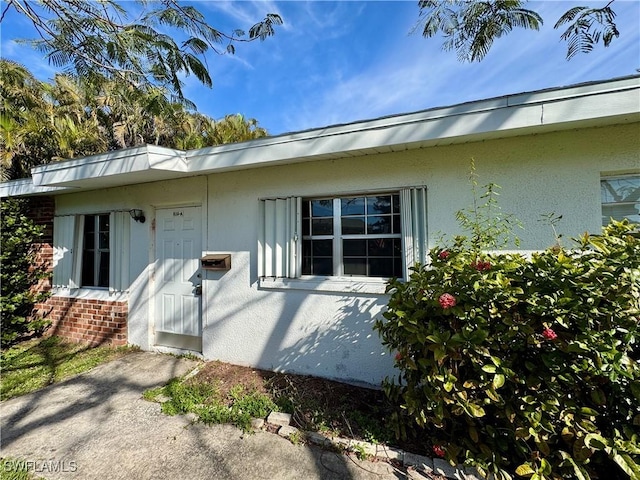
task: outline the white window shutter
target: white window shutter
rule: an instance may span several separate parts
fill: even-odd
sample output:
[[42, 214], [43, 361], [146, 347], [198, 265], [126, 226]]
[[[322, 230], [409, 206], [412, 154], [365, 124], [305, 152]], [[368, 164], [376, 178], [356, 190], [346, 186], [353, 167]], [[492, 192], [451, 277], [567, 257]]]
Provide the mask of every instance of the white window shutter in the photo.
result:
[[130, 235], [130, 227], [131, 219], [128, 212], [117, 211], [119, 212], [111, 212], [110, 217], [109, 247], [110, 253], [109, 288], [110, 293], [122, 292], [128, 290], [129, 286], [129, 271], [130, 259], [129, 255]]
[[258, 271], [259, 277], [284, 277], [295, 278], [299, 276], [301, 266], [301, 241], [300, 237], [301, 217], [301, 197], [289, 197], [287, 198], [269, 199], [261, 201], [260, 212], [261, 222], [259, 228]]
[[74, 261], [75, 231], [76, 217], [71, 214], [66, 216], [55, 216], [53, 222], [53, 288], [72, 288], [76, 286], [73, 281], [74, 277]]
[[426, 187], [414, 187], [400, 190], [401, 204], [401, 217], [403, 244], [404, 260], [404, 278], [408, 279], [411, 272], [410, 268], [417, 263], [426, 264], [428, 253], [427, 224], [427, 194]]

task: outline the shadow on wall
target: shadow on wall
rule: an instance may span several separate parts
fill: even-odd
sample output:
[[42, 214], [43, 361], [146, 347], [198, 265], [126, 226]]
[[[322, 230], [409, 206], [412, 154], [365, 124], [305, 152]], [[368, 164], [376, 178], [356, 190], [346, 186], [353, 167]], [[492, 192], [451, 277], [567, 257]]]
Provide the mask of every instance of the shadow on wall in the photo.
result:
[[298, 333], [299, 339], [293, 344], [285, 347], [281, 345], [272, 369], [278, 371], [288, 371], [330, 378], [345, 382], [378, 386], [385, 376], [394, 374], [393, 360], [382, 344], [378, 335], [373, 329], [374, 323], [387, 301], [377, 295], [358, 295], [357, 297], [345, 298], [338, 300], [341, 305], [336, 313], [312, 324], [303, 325]]

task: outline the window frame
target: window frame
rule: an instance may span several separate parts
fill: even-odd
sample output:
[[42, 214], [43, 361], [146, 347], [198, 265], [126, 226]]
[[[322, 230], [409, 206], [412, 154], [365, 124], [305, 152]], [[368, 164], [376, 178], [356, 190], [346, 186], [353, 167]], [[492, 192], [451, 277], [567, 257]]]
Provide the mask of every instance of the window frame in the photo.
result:
[[[110, 213], [97, 213], [93, 214], [82, 214], [82, 229], [80, 233], [79, 243], [81, 246], [78, 257], [79, 265], [79, 282], [80, 288], [103, 289], [108, 290], [111, 285], [111, 262], [112, 224], [112, 217]], [[85, 260], [87, 252], [91, 252], [93, 263], [92, 269], [93, 273], [93, 279], [91, 283], [85, 283]], [[87, 220], [93, 218], [93, 234], [94, 236], [92, 248], [88, 248], [86, 234]], [[100, 270], [103, 253], [108, 253], [106, 265], [106, 285], [100, 285]], [[105, 231], [100, 229], [102, 218], [106, 218], [107, 226], [106, 235], [107, 233], [106, 247], [101, 247], [100, 237]]]
[[[302, 198], [302, 202], [308, 204], [308, 216], [304, 216], [304, 207], [300, 214], [302, 222], [309, 222], [307, 234], [303, 226], [300, 236], [302, 241], [301, 256], [301, 278], [366, 279], [381, 279], [385, 280], [394, 277], [394, 275], [388, 276], [351, 273], [345, 273], [344, 240], [363, 240], [388, 239], [392, 241], [391, 257], [383, 256], [379, 258], [390, 258], [392, 263], [392, 271], [399, 273], [395, 278], [403, 279], [403, 261], [405, 253], [405, 247], [403, 239], [402, 222], [401, 195], [399, 190], [386, 190], [360, 193], [339, 194], [327, 196], [311, 196]], [[310, 244], [310, 255], [305, 255], [305, 242], [316, 240], [332, 240], [332, 274], [304, 273], [305, 269], [304, 264], [306, 256], [310, 258], [310, 268], [313, 272], [313, 243]], [[332, 200], [332, 217], [321, 216], [318, 218], [332, 218], [333, 234], [313, 234], [313, 212], [312, 201]], [[391, 233], [367, 233], [368, 218], [376, 216], [390, 217]], [[342, 206], [343, 200], [352, 198], [364, 198], [363, 215], [343, 215]], [[370, 213], [368, 199], [376, 197], [387, 197], [391, 197], [390, 213]], [[363, 218], [365, 229], [365, 233], [343, 233], [343, 219], [350, 216]], [[365, 267], [369, 272], [370, 266], [368, 259], [377, 257], [370, 256], [366, 246], [364, 256], [353, 256], [353, 258], [365, 258]], [[393, 245], [398, 242], [400, 246], [400, 252], [396, 256]], [[397, 223], [393, 220], [397, 217]], [[394, 262], [400, 262], [399, 266]]]

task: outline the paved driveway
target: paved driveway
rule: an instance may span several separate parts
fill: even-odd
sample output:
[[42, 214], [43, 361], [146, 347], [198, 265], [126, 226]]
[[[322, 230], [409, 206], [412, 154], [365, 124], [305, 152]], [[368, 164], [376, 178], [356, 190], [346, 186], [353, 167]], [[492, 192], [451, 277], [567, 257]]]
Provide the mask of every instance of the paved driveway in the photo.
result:
[[0, 403], [0, 456], [24, 459], [28, 467], [39, 477], [62, 479], [293, 479], [380, 480], [404, 478], [384, 462], [357, 462], [348, 457], [310, 446], [294, 445], [277, 435], [264, 432], [244, 436], [237, 428], [227, 425], [210, 427], [200, 424], [190, 424], [183, 416], [169, 417], [161, 414], [159, 404], [147, 402], [140, 397], [146, 389], [162, 385], [175, 376], [183, 375], [196, 365], [192, 361], [167, 355], [140, 352], [131, 354], [59, 384], [55, 384], [37, 392]]

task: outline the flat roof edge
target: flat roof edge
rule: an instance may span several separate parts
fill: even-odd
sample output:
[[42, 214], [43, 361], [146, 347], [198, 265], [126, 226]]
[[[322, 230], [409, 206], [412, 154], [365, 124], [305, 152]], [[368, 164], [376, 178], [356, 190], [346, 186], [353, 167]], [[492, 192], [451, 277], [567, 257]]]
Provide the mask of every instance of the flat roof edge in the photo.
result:
[[35, 186], [31, 177], [26, 179], [18, 179], [0, 183], [0, 198], [20, 197], [37, 196], [67, 192], [74, 190], [66, 187]]

